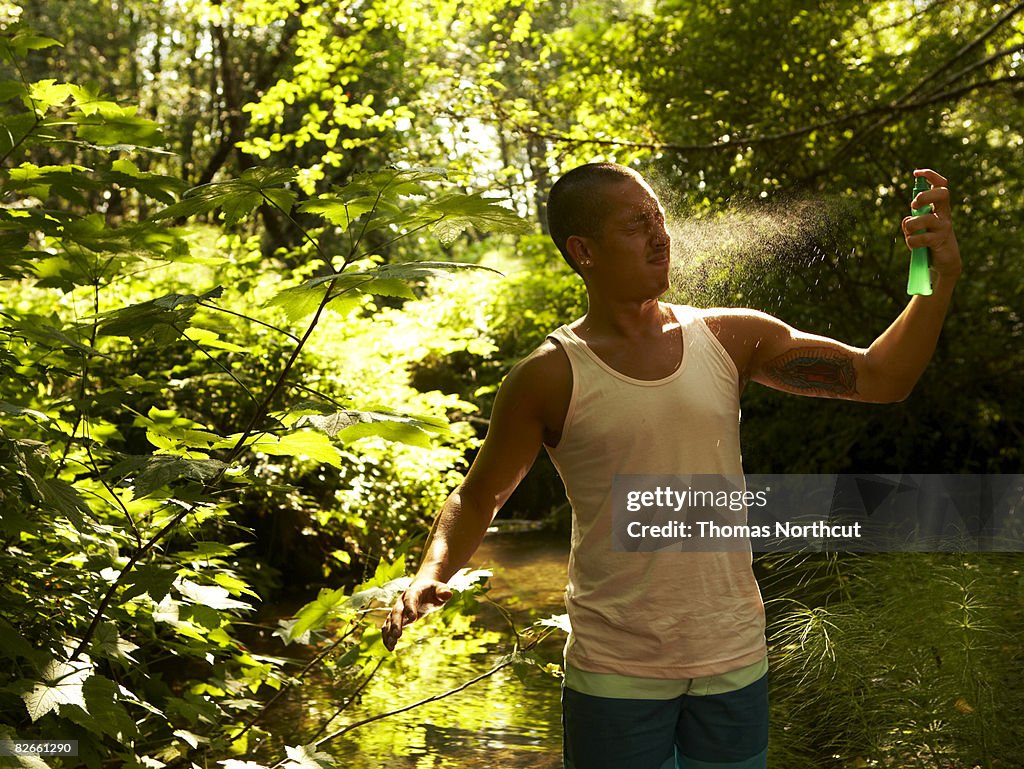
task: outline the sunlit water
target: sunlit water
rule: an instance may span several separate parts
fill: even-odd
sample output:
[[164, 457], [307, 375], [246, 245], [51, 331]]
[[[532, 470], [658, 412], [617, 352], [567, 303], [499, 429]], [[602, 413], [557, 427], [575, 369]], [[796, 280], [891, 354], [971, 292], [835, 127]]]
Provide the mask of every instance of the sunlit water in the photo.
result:
[[[322, 750], [338, 758], [341, 765], [352, 769], [482, 767], [553, 769], [561, 766], [560, 681], [537, 668], [530, 666], [521, 681], [509, 667], [456, 694], [356, 729], [324, 745]], [[399, 648], [399, 664], [393, 671], [379, 671], [355, 703], [330, 723], [329, 733], [373, 715], [449, 691], [493, 667], [511, 648], [509, 627], [498, 611], [483, 602], [476, 619], [453, 623], [449, 633], [439, 634], [428, 627], [402, 638]], [[494, 570], [489, 596], [511, 613], [519, 629], [538, 619], [565, 612], [562, 601], [568, 546], [565, 539], [542, 533], [488, 535], [470, 565]], [[288, 694], [288, 703], [276, 708], [265, 727], [292, 745], [305, 740], [337, 710], [344, 696], [322, 675]], [[564, 635], [557, 632], [538, 649], [545, 659], [558, 662]]]

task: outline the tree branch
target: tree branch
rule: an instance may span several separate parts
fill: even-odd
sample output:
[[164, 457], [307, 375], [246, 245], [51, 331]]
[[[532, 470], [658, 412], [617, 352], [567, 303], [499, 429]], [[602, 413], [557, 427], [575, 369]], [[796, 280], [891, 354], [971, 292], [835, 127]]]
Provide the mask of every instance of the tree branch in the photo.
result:
[[[512, 124], [511, 128], [522, 134], [556, 142], [574, 145], [589, 145], [631, 148], [673, 152], [683, 154], [688, 153], [732, 151], [739, 147], [751, 147], [785, 141], [817, 131], [856, 121], [875, 114], [892, 115], [898, 113], [911, 112], [939, 101], [960, 96], [971, 91], [1003, 84], [1024, 82], [1024, 76], [1006, 76], [970, 84], [954, 90], [930, 95], [926, 98], [906, 104], [895, 102], [863, 109], [828, 120], [779, 133], [748, 137], [732, 137], [727, 141], [698, 144], [683, 144], [667, 142], [640, 142], [616, 139], [604, 139], [589, 137], [575, 137], [557, 132], [547, 132], [525, 126]], [[508, 120], [497, 121], [507, 127], [511, 124]], [[1023, 46], [1002, 52], [1014, 51]]]
[[[488, 670], [452, 689], [440, 694], [431, 696], [410, 704], [389, 711], [365, 718], [331, 733], [313, 743], [316, 748], [361, 726], [414, 709], [423, 705], [443, 699], [458, 693], [506, 668], [518, 661], [516, 654], [510, 654]], [[533, 649], [551, 633], [552, 629], [547, 629], [535, 638], [526, 646], [522, 648], [523, 652]], [[271, 768], [276, 769], [286, 763], [283, 759]]]
[[1008, 10], [976, 38], [965, 45], [938, 68], [923, 78], [902, 97], [900, 101], [908, 99], [940, 74], [951, 67], [958, 61], [983, 43], [990, 37], [1004, 24], [1024, 8], [1024, 2], [1021, 2]]
[[[954, 64], [983, 43], [1011, 18], [1024, 8], [1024, 2], [1021, 2], [1006, 12], [977, 37], [964, 46], [935, 70], [923, 77], [894, 103], [894, 107], [901, 105], [926, 86], [940, 74], [951, 68]], [[851, 150], [877, 130], [887, 125], [895, 111], [889, 111], [881, 118], [851, 137], [835, 152], [827, 165], [832, 166], [841, 161]], [[941, 88], [955, 81], [956, 77], [948, 79], [935, 88]], [[969, 67], [962, 70], [963, 74], [970, 71], [975, 67]], [[985, 62], [990, 63], [993, 57], [988, 57]]]

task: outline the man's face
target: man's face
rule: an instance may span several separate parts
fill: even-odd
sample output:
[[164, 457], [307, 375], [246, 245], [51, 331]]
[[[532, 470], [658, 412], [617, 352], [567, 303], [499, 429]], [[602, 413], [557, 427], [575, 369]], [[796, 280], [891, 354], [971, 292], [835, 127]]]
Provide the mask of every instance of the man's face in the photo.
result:
[[592, 278], [600, 281], [603, 286], [627, 293], [632, 297], [638, 292], [646, 298], [660, 296], [669, 286], [669, 272], [671, 239], [666, 230], [664, 211], [652, 189], [640, 180], [626, 179], [605, 185], [600, 191], [606, 213], [596, 235], [586, 240], [593, 261]]

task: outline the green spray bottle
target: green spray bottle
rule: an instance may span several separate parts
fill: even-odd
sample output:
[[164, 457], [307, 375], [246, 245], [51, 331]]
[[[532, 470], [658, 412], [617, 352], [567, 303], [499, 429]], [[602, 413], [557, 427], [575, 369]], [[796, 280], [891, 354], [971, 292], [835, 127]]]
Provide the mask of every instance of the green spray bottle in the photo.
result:
[[[932, 294], [932, 288], [929, 270], [929, 252], [927, 247], [916, 247], [911, 250], [911, 256], [907, 289], [908, 295], [922, 295], [927, 296]], [[917, 176], [914, 183], [912, 199], [922, 192], [930, 189], [930, 183], [923, 176]], [[932, 208], [929, 204], [922, 208], [911, 210], [914, 216], [924, 215], [931, 212]]]

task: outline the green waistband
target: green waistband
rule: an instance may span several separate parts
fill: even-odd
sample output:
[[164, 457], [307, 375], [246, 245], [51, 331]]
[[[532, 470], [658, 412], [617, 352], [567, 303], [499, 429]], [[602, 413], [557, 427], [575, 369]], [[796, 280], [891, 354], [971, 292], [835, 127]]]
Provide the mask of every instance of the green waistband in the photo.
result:
[[578, 692], [594, 696], [622, 699], [673, 699], [684, 694], [693, 695], [709, 695], [720, 694], [741, 689], [760, 679], [768, 671], [768, 661], [766, 656], [755, 663], [722, 674], [692, 679], [656, 679], [583, 671], [566, 663], [565, 670], [565, 686]]

